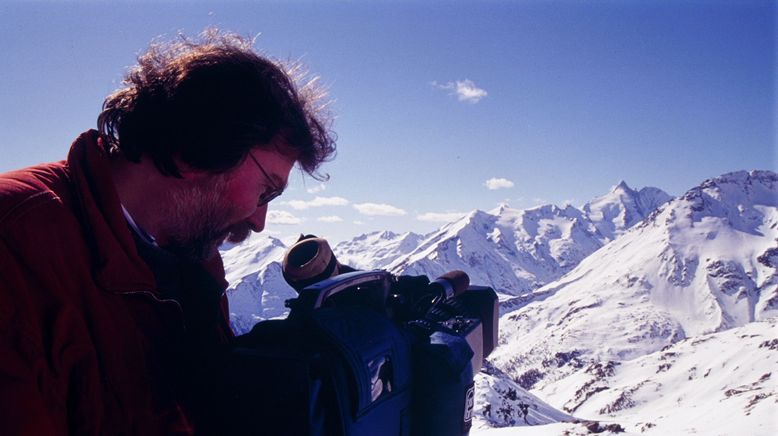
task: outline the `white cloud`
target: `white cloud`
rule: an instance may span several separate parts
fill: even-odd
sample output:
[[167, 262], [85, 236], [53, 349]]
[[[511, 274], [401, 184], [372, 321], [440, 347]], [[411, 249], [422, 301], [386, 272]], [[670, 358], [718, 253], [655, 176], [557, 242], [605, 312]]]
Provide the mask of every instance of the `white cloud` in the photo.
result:
[[318, 218], [317, 217], [317, 221], [329, 223], [333, 223], [342, 222], [344, 221], [341, 217], [337, 216], [323, 216]]
[[270, 210], [272, 211], [268, 211], [266, 221], [271, 224], [288, 225], [294, 225], [302, 223], [303, 220], [286, 211]]
[[315, 194], [323, 191], [327, 188], [325, 184], [321, 183], [316, 186], [311, 187], [306, 190], [309, 194]]
[[359, 220], [355, 220], [354, 222], [353, 220], [353, 224], [358, 225], [362, 225], [366, 224], [364, 222]]
[[514, 187], [514, 182], [504, 178], [491, 178], [483, 184], [490, 190], [494, 190]]
[[281, 203], [287, 205], [297, 210], [304, 210], [312, 207], [333, 206], [343, 206], [349, 204], [349, 201], [341, 197], [321, 197], [317, 196], [312, 200], [308, 201], [300, 200], [292, 200]]
[[363, 203], [359, 204], [355, 204], [354, 207], [360, 214], [371, 216], [402, 216], [408, 213], [404, 210], [387, 204], [367, 203]]
[[447, 90], [452, 95], [456, 95], [459, 101], [475, 104], [488, 95], [487, 91], [476, 86], [474, 82], [468, 79], [463, 80], [458, 80], [454, 82], [450, 81], [444, 84], [440, 84], [434, 81], [433, 80], [432, 85], [440, 89]]
[[417, 216], [417, 219], [421, 221], [449, 223], [463, 217], [467, 213], [461, 212], [449, 212], [443, 213], [429, 212]]

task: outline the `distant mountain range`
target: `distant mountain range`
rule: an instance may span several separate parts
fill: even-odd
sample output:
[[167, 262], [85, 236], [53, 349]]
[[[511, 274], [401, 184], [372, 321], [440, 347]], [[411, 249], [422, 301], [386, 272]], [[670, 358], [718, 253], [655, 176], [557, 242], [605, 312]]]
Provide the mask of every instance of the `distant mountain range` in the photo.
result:
[[[513, 209], [504, 204], [489, 212], [476, 210], [462, 218], [426, 235], [385, 231], [361, 235], [332, 247], [340, 262], [362, 270], [385, 269], [396, 274], [428, 275], [432, 279], [454, 269], [464, 270], [470, 275], [471, 283], [490, 286], [507, 297], [525, 294], [562, 276], [587, 256], [644, 218], [659, 205], [672, 198], [658, 188], [631, 189], [623, 180], [607, 194], [591, 201], [580, 209], [570, 206], [560, 208], [554, 205], [546, 205], [524, 210]], [[259, 320], [286, 314], [283, 301], [296, 295], [282, 278], [280, 265], [286, 246], [279, 239], [259, 234], [240, 246], [228, 245], [221, 248], [230, 284], [228, 292], [231, 304], [233, 326], [237, 332], [244, 332]]]
[[[429, 234], [378, 232], [360, 236], [333, 247], [340, 261], [362, 269], [383, 268], [397, 274], [425, 274], [432, 278], [454, 269], [467, 271], [472, 283], [492, 286], [501, 295], [500, 344], [477, 379], [476, 427], [547, 424], [579, 417], [617, 421], [635, 433], [666, 434], [695, 433], [704, 434], [771, 434], [769, 414], [774, 412], [778, 394], [772, 373], [778, 366], [778, 335], [774, 321], [778, 315], [778, 175], [768, 171], [741, 171], [710, 179], [676, 199], [656, 188], [631, 189], [624, 181], [581, 208], [546, 205], [520, 211], [504, 205], [490, 211], [476, 211]], [[296, 294], [281, 278], [280, 261], [286, 247], [277, 239], [256, 235], [243, 246], [223, 247], [234, 330], [242, 332], [261, 319], [284, 315], [283, 300]], [[725, 414], [735, 424], [715, 426], [717, 414]], [[529, 416], [520, 413], [519, 403], [532, 404]], [[705, 417], [698, 422], [683, 417]]]
[[490, 286], [507, 295], [521, 295], [556, 279], [574, 267], [584, 258], [644, 218], [659, 205], [672, 198], [658, 188], [645, 188], [635, 192], [622, 181], [607, 194], [584, 205], [582, 210], [569, 206], [561, 208], [551, 204], [524, 210], [511, 209], [507, 204], [487, 212], [477, 210], [460, 219], [424, 236], [411, 233], [374, 232], [339, 244], [333, 248], [340, 261], [362, 269], [382, 268], [397, 274], [424, 274], [433, 278], [455, 269], [466, 270], [471, 277], [471, 282]]

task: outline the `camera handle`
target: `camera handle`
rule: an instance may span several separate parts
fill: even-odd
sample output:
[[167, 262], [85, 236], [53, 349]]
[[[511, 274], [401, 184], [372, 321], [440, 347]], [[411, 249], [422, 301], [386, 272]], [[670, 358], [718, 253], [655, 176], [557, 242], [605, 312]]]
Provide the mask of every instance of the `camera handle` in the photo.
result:
[[389, 294], [393, 277], [390, 273], [380, 270], [373, 271], [359, 271], [341, 274], [306, 287], [300, 291], [299, 296], [294, 304], [294, 309], [303, 310], [311, 310], [319, 308], [330, 298], [349, 288], [358, 287], [366, 293], [368, 300], [376, 303], [376, 307], [382, 307]]

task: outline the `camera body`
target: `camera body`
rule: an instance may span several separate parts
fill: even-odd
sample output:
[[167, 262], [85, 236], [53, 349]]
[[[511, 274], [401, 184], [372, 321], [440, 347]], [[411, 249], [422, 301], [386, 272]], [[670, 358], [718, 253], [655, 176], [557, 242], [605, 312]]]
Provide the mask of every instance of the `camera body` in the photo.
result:
[[[432, 282], [425, 276], [396, 276], [382, 270], [348, 272], [303, 288], [296, 299], [286, 301], [291, 310], [290, 317], [323, 307], [359, 306], [373, 309], [399, 324], [430, 335], [434, 331], [443, 331], [464, 338], [473, 352], [472, 365], [475, 372], [479, 371], [484, 358], [489, 355], [497, 343], [498, 325], [498, 306], [496, 293], [489, 287], [469, 285], [469, 279], [462, 271], [454, 271]], [[452, 288], [458, 287], [462, 289], [441, 289], [463, 276], [464, 283], [453, 284]], [[453, 280], [447, 279], [448, 275], [454, 276]]]
[[431, 282], [424, 276], [395, 276], [383, 270], [347, 272], [308, 285], [299, 290], [299, 297], [286, 302], [291, 309], [287, 319], [262, 321], [248, 333], [239, 337], [223, 365], [222, 385], [218, 397], [220, 419], [226, 434], [419, 435], [467, 435], [471, 425], [474, 395], [473, 375], [497, 343], [498, 298], [492, 288], [471, 286], [457, 274], [452, 281], [442, 278]]

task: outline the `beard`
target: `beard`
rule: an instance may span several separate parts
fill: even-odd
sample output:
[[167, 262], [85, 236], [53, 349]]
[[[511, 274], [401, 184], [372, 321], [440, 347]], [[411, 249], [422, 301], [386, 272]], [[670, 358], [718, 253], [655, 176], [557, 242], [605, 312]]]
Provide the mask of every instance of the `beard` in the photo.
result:
[[227, 185], [226, 176], [220, 174], [212, 183], [196, 186], [191, 189], [174, 193], [170, 203], [169, 218], [165, 223], [165, 228], [168, 239], [164, 249], [178, 256], [197, 262], [209, 259], [218, 253], [218, 247], [226, 240], [236, 243], [242, 242], [250, 235], [251, 229], [247, 222], [230, 223], [230, 217], [236, 216], [234, 208], [230, 204], [224, 205], [222, 200]]

